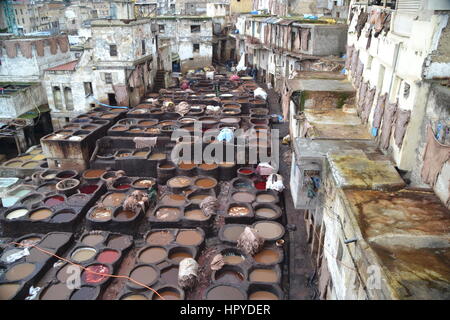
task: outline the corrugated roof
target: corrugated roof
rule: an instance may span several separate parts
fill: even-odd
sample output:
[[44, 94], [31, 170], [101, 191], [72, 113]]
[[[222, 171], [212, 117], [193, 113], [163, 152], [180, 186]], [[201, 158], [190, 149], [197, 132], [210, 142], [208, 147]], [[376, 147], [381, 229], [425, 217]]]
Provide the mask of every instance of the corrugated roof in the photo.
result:
[[64, 64], [47, 69], [45, 70], [50, 71], [71, 71], [75, 70], [75, 68], [78, 62], [78, 60], [75, 60]]
[[279, 22], [278, 23], [278, 24], [283, 25], [289, 25], [295, 21], [292, 20], [284, 19]]

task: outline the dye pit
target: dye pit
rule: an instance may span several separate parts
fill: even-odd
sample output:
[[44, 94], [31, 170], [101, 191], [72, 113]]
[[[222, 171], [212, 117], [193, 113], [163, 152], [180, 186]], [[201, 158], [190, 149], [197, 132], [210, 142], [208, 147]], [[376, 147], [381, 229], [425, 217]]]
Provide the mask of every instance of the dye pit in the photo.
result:
[[[259, 130], [271, 122], [265, 101], [251, 98], [256, 84], [251, 80], [234, 83], [219, 77], [223, 93], [217, 97], [211, 81], [199, 78], [195, 96], [172, 89], [146, 98], [159, 98], [155, 105], [144, 102], [129, 111], [110, 112], [104, 108], [95, 108], [94, 112], [79, 116], [63, 129], [43, 138], [42, 143], [74, 157], [91, 144], [86, 170], [76, 170], [72, 168], [50, 169], [39, 167], [46, 158], [34, 158], [34, 162], [26, 163], [24, 158], [11, 160], [5, 166], [19, 170], [38, 168], [33, 172], [38, 178], [23, 184], [27, 188], [11, 196], [18, 198], [15, 204], [1, 209], [0, 216], [2, 238], [7, 245], [3, 248], [0, 266], [0, 299], [26, 299], [31, 286], [41, 288], [34, 300], [149, 300], [174, 299], [197, 300], [205, 299], [262, 300], [278, 300], [287, 298], [288, 284], [286, 218], [283, 194], [265, 191], [265, 177], [258, 175], [255, 165], [224, 162], [217, 164], [174, 163], [168, 160], [174, 144], [168, 140], [172, 128], [185, 126], [191, 123], [172, 112], [158, 113], [163, 99], [170, 99], [177, 103], [184, 101], [196, 106], [186, 116], [201, 123], [204, 129], [218, 129], [231, 125], [238, 128]], [[265, 240], [264, 248], [254, 255], [249, 255], [237, 248], [237, 240], [247, 226], [256, 229]], [[178, 282], [179, 263], [186, 258], [194, 258], [199, 264], [195, 286], [183, 289]], [[81, 266], [81, 288], [71, 290], [65, 285], [72, 265], [46, 253], [35, 251], [39, 248], [65, 258]], [[38, 246], [31, 253], [8, 263], [6, 257], [24, 248], [11, 242]], [[208, 195], [217, 198], [218, 208], [208, 215], [199, 206]], [[155, 146], [143, 148], [133, 141], [137, 138], [158, 138]], [[211, 263], [217, 254], [222, 254], [224, 265], [220, 270], [211, 270]], [[217, 114], [206, 114], [208, 104], [217, 105], [221, 108]], [[58, 188], [57, 183], [72, 178], [79, 184], [66, 184], [66, 188]], [[149, 201], [128, 201], [139, 193]], [[81, 125], [93, 124], [82, 128], [86, 134], [74, 135]], [[107, 274], [121, 275], [134, 279], [112, 278]], [[71, 139], [72, 147], [67, 147], [64, 141], [76, 136], [80, 138]], [[279, 239], [285, 240], [284, 245], [277, 245]], [[38, 149], [39, 155], [51, 157]], [[145, 287], [156, 289], [157, 294]], [[264, 128], [270, 135], [270, 127]]]

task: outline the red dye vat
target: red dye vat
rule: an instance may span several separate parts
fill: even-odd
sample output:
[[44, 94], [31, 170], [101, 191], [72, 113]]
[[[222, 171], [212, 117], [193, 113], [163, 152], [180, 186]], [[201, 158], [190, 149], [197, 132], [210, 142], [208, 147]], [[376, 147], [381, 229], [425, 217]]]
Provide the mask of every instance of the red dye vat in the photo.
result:
[[98, 264], [99, 265], [92, 265], [86, 268], [86, 270], [83, 274], [83, 278], [84, 282], [92, 284], [97, 283], [99, 283], [103, 281], [107, 278], [106, 274], [109, 274], [109, 269], [107, 266]]
[[83, 186], [79, 189], [81, 193], [87, 194], [91, 194], [95, 192], [98, 188], [98, 186], [96, 185], [86, 185], [88, 186]]
[[266, 181], [257, 181], [253, 184], [255, 184], [256, 189], [261, 190], [266, 190]]
[[250, 169], [240, 169], [239, 172], [243, 174], [252, 174], [254, 171]]
[[55, 206], [64, 202], [64, 197], [60, 196], [53, 196], [45, 201], [45, 205], [50, 207]]
[[128, 184], [123, 184], [119, 185], [115, 188], [120, 190], [127, 189], [128, 189], [132, 186]]
[[103, 263], [107, 263], [111, 264], [115, 262], [116, 262], [119, 257], [119, 253], [117, 251], [111, 250], [106, 250], [102, 252], [101, 252], [97, 259], [99, 262]]

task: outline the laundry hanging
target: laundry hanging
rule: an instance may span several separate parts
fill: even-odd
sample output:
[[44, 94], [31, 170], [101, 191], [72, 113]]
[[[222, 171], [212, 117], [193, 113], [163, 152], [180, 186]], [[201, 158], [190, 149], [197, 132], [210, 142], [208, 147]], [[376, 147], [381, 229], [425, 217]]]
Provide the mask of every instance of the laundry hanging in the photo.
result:
[[384, 113], [383, 117], [382, 128], [380, 138], [380, 148], [384, 149], [388, 149], [389, 145], [392, 129], [393, 124], [395, 119], [395, 115], [397, 110], [397, 102], [395, 103], [389, 104]]
[[405, 134], [408, 125], [410, 120], [411, 111], [409, 110], [403, 110], [399, 109], [397, 112], [396, 116], [395, 129], [394, 136], [394, 140], [396, 144], [399, 148], [401, 148]]
[[383, 115], [386, 101], [387, 97], [387, 93], [383, 94], [379, 94], [377, 99], [377, 103], [374, 112], [372, 127], [377, 128], [377, 129], [380, 128], [381, 122]]
[[436, 182], [444, 164], [445, 163], [450, 160], [450, 146], [441, 144], [436, 140], [435, 135], [430, 125], [429, 124], [427, 131], [427, 143], [424, 151], [423, 158], [423, 165], [421, 175], [423, 182], [428, 184], [433, 188]]

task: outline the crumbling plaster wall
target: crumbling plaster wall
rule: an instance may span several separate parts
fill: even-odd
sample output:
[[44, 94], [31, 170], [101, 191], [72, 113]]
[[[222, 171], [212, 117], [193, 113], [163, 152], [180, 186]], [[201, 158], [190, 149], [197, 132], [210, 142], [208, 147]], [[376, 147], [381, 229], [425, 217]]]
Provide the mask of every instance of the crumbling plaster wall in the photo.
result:
[[0, 96], [0, 118], [15, 118], [21, 115], [38, 107], [47, 103], [47, 96], [45, 90], [41, 84], [37, 83], [38, 84], [33, 84], [29, 87], [20, 90], [11, 94], [5, 95]]

